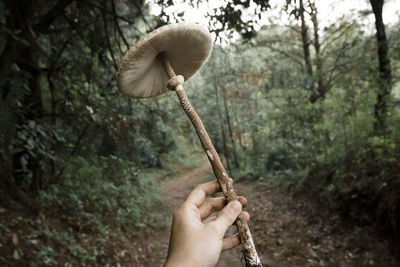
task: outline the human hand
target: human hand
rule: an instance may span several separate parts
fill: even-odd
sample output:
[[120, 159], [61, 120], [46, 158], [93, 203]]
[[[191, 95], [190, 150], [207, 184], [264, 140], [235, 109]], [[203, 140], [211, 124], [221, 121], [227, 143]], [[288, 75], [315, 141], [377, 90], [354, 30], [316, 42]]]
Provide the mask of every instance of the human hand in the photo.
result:
[[[238, 201], [233, 201], [225, 206], [225, 200], [223, 197], [213, 198], [206, 198], [221, 190], [219, 183], [215, 181], [209, 183], [198, 185], [189, 195], [182, 205], [174, 212], [168, 254], [165, 267], [192, 267], [215, 266], [222, 251], [230, 249], [240, 244], [239, 238], [237, 234], [224, 239], [224, 234], [237, 218], [242, 210], [247, 204], [247, 200], [242, 197], [238, 197]], [[216, 217], [207, 218], [215, 211], [219, 211]], [[243, 212], [245, 219], [248, 221], [250, 217], [247, 212]]]

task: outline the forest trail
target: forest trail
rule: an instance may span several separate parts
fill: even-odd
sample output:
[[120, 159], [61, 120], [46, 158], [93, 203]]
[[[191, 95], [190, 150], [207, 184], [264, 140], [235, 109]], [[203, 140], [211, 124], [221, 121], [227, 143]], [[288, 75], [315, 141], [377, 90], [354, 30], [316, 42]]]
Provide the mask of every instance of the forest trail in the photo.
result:
[[[251, 215], [250, 225], [259, 255], [264, 266], [279, 266], [283, 267], [296, 266], [365, 266], [400, 266], [400, 262], [390, 254], [389, 244], [378, 236], [372, 227], [356, 226], [345, 221], [343, 217], [322, 208], [305, 197], [294, 196], [282, 188], [265, 188], [247, 183], [235, 183], [238, 194], [247, 197], [249, 205], [246, 209]], [[182, 203], [188, 194], [197, 184], [204, 183], [211, 172], [211, 167], [208, 162], [176, 178], [165, 181], [162, 188], [165, 203], [169, 210], [169, 214]], [[163, 266], [167, 253], [171, 220], [170, 215], [168, 227], [162, 231], [156, 231], [148, 233], [146, 238], [137, 243], [142, 254], [136, 261], [137, 266]], [[223, 253], [217, 267], [237, 267], [244, 266], [241, 262], [241, 246]], [[233, 226], [229, 231], [233, 234], [235, 230]]]

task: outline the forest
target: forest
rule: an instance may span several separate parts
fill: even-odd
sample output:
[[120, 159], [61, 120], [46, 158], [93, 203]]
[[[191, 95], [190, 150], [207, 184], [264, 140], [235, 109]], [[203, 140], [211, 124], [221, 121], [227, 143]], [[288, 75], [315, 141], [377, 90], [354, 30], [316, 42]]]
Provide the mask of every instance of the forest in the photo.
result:
[[[198, 22], [212, 33], [214, 40], [212, 53], [203, 67], [183, 85], [188, 96], [202, 119], [211, 139], [239, 193], [247, 198], [254, 240], [264, 266], [400, 266], [400, 5], [394, 0], [356, 0], [351, 8], [342, 0], [218, 0], [81, 0], [0, 0], [0, 266], [162, 266], [165, 260], [172, 213], [195, 185], [215, 179], [193, 127], [185, 115], [174, 92], [151, 98], [135, 99], [122, 95], [117, 86], [117, 73], [123, 57], [133, 45], [147, 34], [164, 25], [180, 22]], [[241, 266], [241, 248], [234, 252], [225, 252], [218, 266]], [[194, 12], [202, 16], [201, 21], [194, 21]], [[329, 1], [331, 12], [323, 12]]]

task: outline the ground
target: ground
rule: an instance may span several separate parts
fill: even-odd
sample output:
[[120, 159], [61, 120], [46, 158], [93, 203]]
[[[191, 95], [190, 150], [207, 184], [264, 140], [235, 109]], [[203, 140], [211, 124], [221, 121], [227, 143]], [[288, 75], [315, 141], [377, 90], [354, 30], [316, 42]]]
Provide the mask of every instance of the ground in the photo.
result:
[[[389, 243], [379, 237], [372, 227], [355, 225], [332, 210], [324, 210], [324, 205], [314, 201], [310, 201], [309, 197], [295, 196], [288, 192], [285, 187], [271, 188], [259, 188], [257, 184], [245, 183], [235, 183], [236, 191], [247, 198], [249, 203], [247, 209], [251, 216], [250, 225], [259, 255], [264, 266], [365, 266], [400, 266], [400, 261], [390, 254]], [[165, 181], [163, 185], [163, 194], [170, 213], [181, 204], [190, 191], [198, 184], [206, 181], [211, 171], [210, 163], [205, 163], [199, 167], [186, 173], [180, 177]], [[169, 234], [169, 227], [163, 231], [154, 231], [147, 236], [138, 244], [140, 257], [135, 264], [139, 266], [162, 266], [167, 254]], [[237, 267], [244, 266], [241, 262], [241, 246], [223, 253], [217, 267]], [[231, 233], [235, 230], [232, 226]]]
[[[381, 237], [372, 226], [361, 226], [349, 221], [338, 212], [310, 196], [294, 195], [283, 186], [272, 188], [261, 187], [254, 183], [235, 182], [236, 192], [249, 200], [246, 210], [252, 215], [249, 223], [258, 252], [264, 267], [309, 266], [383, 266], [387, 267], [400, 266], [400, 261], [393, 256], [390, 243]], [[196, 185], [211, 180], [211, 165], [207, 162], [194, 169], [179, 169], [182, 175], [162, 181], [162, 191], [164, 203], [151, 212], [166, 213], [169, 221], [164, 229], [150, 229], [150, 227], [121, 229], [110, 229], [106, 231], [106, 248], [103, 255], [96, 262], [98, 266], [163, 266], [167, 253], [172, 213], [184, 200], [188, 194]], [[38, 252], [37, 247], [48, 243], [48, 238], [68, 240], [68, 236], [59, 235], [67, 232], [75, 236], [81, 248], [90, 248], [93, 237], [89, 230], [74, 227], [77, 223], [73, 217], [66, 216], [55, 210], [47, 210], [40, 216], [0, 208], [0, 226], [9, 228], [5, 235], [0, 235], [0, 266], [31, 266], [31, 261]], [[77, 253], [77, 256], [66, 256], [53, 264], [63, 266], [75, 266], [82, 265], [80, 259], [86, 255], [72, 245], [67, 248], [60, 246], [55, 248], [60, 255]], [[241, 261], [242, 254], [240, 246], [222, 254], [217, 267], [237, 267], [244, 266]], [[32, 236], [33, 230], [47, 233], [43, 236]], [[126, 233], [127, 239], [123, 240], [119, 238], [121, 232]], [[227, 234], [233, 234], [236, 228], [232, 227]], [[51, 258], [47, 258], [47, 262], [52, 263]], [[51, 228], [58, 231], [51, 232]]]

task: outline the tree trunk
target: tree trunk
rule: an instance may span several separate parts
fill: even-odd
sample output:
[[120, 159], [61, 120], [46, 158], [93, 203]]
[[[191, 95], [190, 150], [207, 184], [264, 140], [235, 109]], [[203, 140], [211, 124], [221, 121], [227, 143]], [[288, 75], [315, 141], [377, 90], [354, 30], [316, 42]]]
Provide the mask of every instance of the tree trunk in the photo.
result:
[[303, 51], [303, 56], [305, 64], [306, 71], [309, 79], [306, 79], [305, 85], [305, 89], [311, 91], [310, 102], [313, 103], [318, 99], [318, 93], [314, 85], [314, 77], [311, 58], [310, 53], [310, 42], [308, 34], [308, 28], [305, 20], [305, 16], [304, 14], [305, 12], [303, 0], [299, 0], [299, 11], [301, 26], [301, 35]]
[[369, 0], [375, 17], [376, 36], [378, 47], [379, 74], [378, 79], [378, 86], [377, 101], [375, 105], [374, 115], [376, 120], [374, 124], [374, 128], [376, 132], [384, 132], [386, 127], [386, 118], [390, 93], [392, 85], [391, 72], [390, 60], [388, 54], [388, 41], [386, 36], [382, 13], [384, 2], [384, 0]]
[[238, 137], [238, 139], [240, 147], [243, 151], [247, 151], [245, 150], [247, 149], [244, 143], [244, 141], [242, 137], [242, 130], [240, 126], [241, 124], [238, 119], [236, 112], [233, 112], [234, 120], [237, 126], [237, 132], [236, 130]]
[[[313, 30], [314, 38], [313, 43], [315, 51], [315, 55], [316, 73], [312, 74], [315, 76], [313, 77], [317, 79], [317, 94], [312, 95], [311, 102], [313, 103], [317, 101], [319, 99], [325, 99], [325, 97], [327, 90], [324, 79], [323, 78], [323, 62], [321, 58], [320, 51], [320, 47], [319, 34], [318, 32], [319, 28], [317, 14], [318, 13], [315, 4], [315, 2], [311, 0], [308, 0], [308, 2], [310, 10], [310, 14], [313, 26]], [[315, 85], [312, 86], [315, 87]]]
[[223, 88], [223, 99], [225, 112], [228, 129], [230, 137], [231, 147], [232, 145], [232, 151], [234, 162], [234, 166], [237, 168], [239, 168], [239, 164], [237, 154], [235, 142], [233, 134], [233, 132], [230, 117], [228, 108], [227, 103], [226, 88]]
[[225, 129], [223, 121], [222, 114], [219, 101], [218, 92], [218, 87], [215, 82], [215, 78], [214, 80], [215, 93], [216, 99], [216, 103], [218, 111], [218, 115], [220, 123], [221, 130], [221, 134], [223, 146], [224, 153], [223, 153], [225, 157], [227, 168], [228, 170], [232, 170], [230, 168], [228, 151], [227, 149], [227, 145]]
[[311, 78], [313, 75], [312, 64], [310, 54], [309, 43], [308, 32], [308, 28], [305, 21], [303, 0], [299, 1], [300, 8], [299, 8], [301, 23], [301, 35], [302, 39], [303, 55], [305, 63], [305, 67], [307, 71]]

